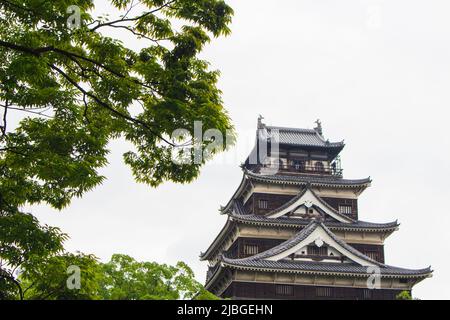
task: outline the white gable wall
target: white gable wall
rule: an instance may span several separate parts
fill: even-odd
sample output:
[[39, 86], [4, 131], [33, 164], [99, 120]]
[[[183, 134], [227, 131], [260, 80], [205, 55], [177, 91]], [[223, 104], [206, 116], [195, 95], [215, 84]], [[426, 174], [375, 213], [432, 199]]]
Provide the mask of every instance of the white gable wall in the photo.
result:
[[316, 240], [321, 239], [325, 243], [335, 250], [349, 259], [362, 266], [375, 266], [375, 264], [359, 257], [355, 255], [351, 252], [344, 248], [340, 245], [319, 225], [307, 238], [299, 243], [293, 247], [281, 253], [268, 258], [265, 260], [274, 261], [278, 261], [286, 258], [292, 254], [294, 254], [310, 244], [315, 242]]
[[287, 214], [291, 212], [301, 205], [305, 205], [308, 207], [315, 205], [321, 208], [325, 213], [339, 221], [348, 223], [350, 221], [337, 214], [327, 207], [323, 205], [321, 201], [308, 189], [302, 197], [286, 208], [275, 214], [268, 217], [271, 218], [278, 218]]

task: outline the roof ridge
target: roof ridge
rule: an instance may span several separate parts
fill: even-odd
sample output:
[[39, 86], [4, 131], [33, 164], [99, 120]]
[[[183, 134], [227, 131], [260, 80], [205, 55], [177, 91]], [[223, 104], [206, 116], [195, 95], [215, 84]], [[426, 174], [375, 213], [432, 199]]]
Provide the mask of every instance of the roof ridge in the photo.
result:
[[295, 202], [303, 197], [309, 189], [309, 187], [305, 187], [303, 191], [299, 192], [295, 197], [288, 201], [284, 204], [277, 208], [263, 215], [266, 216], [266, 217], [280, 212], [281, 211], [287, 208], [291, 205], [295, 203]]
[[275, 254], [282, 248], [284, 251], [291, 248], [300, 242], [308, 237], [317, 227], [320, 222], [316, 221], [317, 220], [312, 220], [307, 226], [290, 239], [285, 241], [282, 243], [270, 249], [252, 256], [244, 258], [238, 259], [231, 259], [238, 261], [246, 261], [257, 260], [265, 258]]
[[362, 259], [367, 260], [379, 266], [385, 266], [385, 264], [379, 262], [369, 257], [358, 250], [354, 248], [349, 245], [344, 241], [340, 239], [330, 230], [322, 223], [321, 222], [321, 226], [328, 235], [335, 241], [345, 249], [349, 251], [357, 256]]
[[267, 129], [270, 130], [276, 129], [280, 130], [289, 131], [301, 132], [308, 133], [317, 133], [317, 131], [313, 129], [305, 128], [298, 128], [279, 126], [266, 126]]

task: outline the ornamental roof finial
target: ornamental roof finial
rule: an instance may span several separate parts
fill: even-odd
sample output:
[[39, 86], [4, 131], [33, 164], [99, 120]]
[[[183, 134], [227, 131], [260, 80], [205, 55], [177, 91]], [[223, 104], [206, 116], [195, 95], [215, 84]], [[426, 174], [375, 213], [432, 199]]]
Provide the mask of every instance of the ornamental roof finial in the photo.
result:
[[258, 129], [262, 129], [265, 128], [265, 124], [261, 121], [264, 120], [264, 117], [261, 115], [259, 115], [258, 120]]
[[322, 136], [323, 136], [323, 132], [321, 120], [319, 118], [318, 121], [317, 119], [315, 123], [318, 125], [314, 128], [314, 130]]

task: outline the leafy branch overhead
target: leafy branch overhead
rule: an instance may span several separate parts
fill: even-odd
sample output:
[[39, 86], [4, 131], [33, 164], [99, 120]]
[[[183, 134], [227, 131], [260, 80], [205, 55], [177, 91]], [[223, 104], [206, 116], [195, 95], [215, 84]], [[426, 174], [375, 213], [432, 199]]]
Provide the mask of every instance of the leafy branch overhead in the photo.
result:
[[20, 292], [13, 287], [3, 286], [0, 278], [0, 298], [7, 299], [40, 300], [171, 300], [187, 299], [206, 300], [215, 300], [219, 299], [204, 288], [200, 283], [195, 280], [193, 272], [185, 263], [180, 262], [173, 266], [151, 262], [139, 262], [129, 256], [116, 254], [106, 263], [100, 263], [94, 255], [62, 253], [45, 259], [36, 265], [24, 268], [17, 280]]
[[[194, 142], [194, 121], [201, 121], [205, 130], [217, 129], [225, 136], [234, 136], [233, 126], [223, 104], [220, 91], [217, 86], [219, 72], [210, 70], [208, 63], [197, 56], [212, 38], [228, 34], [233, 11], [223, 0], [111, 0], [109, 4], [115, 18], [94, 15], [96, 5], [90, 0], [0, 0], [0, 287], [17, 292], [20, 298], [26, 295], [15, 272], [23, 267], [31, 275], [38, 273], [47, 259], [54, 258], [62, 252], [65, 235], [58, 229], [40, 225], [34, 216], [22, 212], [23, 206], [44, 203], [60, 209], [70, 204], [71, 200], [98, 186], [104, 179], [98, 170], [107, 164], [108, 146], [113, 139], [125, 139], [131, 149], [124, 154], [124, 162], [130, 166], [137, 181], [157, 186], [166, 181], [186, 183], [195, 179], [206, 159], [182, 164], [172, 161], [172, 157], [181, 147], [195, 143], [197, 148], [206, 149], [209, 141]], [[170, 135], [179, 128], [188, 130], [190, 134], [176, 140]], [[142, 49], [138, 50], [127, 46], [127, 42]], [[197, 151], [191, 150], [191, 159]]]
[[[211, 38], [228, 34], [233, 11], [225, 2], [218, 0], [195, 0], [149, 1], [115, 0], [110, 2], [118, 12], [117, 18], [93, 18], [94, 2], [87, 0], [62, 1], [34, 0], [0, 0], [0, 107], [1, 113], [0, 168], [3, 178], [20, 182], [24, 190], [20, 193], [12, 192], [10, 184], [1, 183], [0, 190], [3, 200], [13, 205], [45, 201], [59, 209], [67, 205], [72, 197], [79, 196], [98, 185], [103, 179], [96, 171], [106, 163], [108, 141], [121, 137], [132, 143], [132, 148], [124, 155], [126, 164], [130, 165], [137, 180], [155, 186], [167, 180], [184, 183], [197, 177], [202, 163], [180, 165], [172, 162], [172, 150], [187, 141], [172, 141], [171, 134], [178, 128], [188, 129], [193, 137], [193, 121], [202, 121], [204, 128], [219, 129], [223, 134], [234, 129], [223, 106], [220, 91], [217, 87], [219, 72], [209, 70], [208, 63], [197, 56]], [[67, 9], [69, 5], [76, 5], [81, 11], [81, 24], [75, 28], [68, 28], [69, 15]], [[109, 36], [119, 29], [126, 39], [133, 39], [144, 48], [136, 52], [117, 39]], [[23, 113], [19, 125], [11, 125], [8, 118]]]

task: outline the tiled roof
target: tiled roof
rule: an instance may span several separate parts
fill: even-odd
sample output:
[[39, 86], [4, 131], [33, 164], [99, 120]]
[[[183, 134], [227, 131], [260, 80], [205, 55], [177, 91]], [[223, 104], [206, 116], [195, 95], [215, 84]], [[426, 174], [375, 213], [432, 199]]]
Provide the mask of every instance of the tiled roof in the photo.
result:
[[[337, 273], [352, 274], [369, 275], [369, 268], [353, 263], [330, 263], [306, 261], [293, 261], [283, 260], [279, 261], [259, 260], [244, 260], [230, 259], [223, 257], [223, 261], [226, 265], [234, 267], [242, 267], [250, 269], [258, 269], [281, 270], [295, 272], [319, 272], [336, 274]], [[429, 276], [432, 271], [430, 267], [416, 270], [399, 268], [390, 266], [384, 266], [380, 267], [381, 275], [396, 276], [420, 276], [425, 277]]]
[[[271, 225], [299, 226], [305, 226], [309, 224], [311, 220], [299, 218], [282, 217], [276, 218], [269, 218], [264, 216], [252, 214], [245, 214], [229, 213], [233, 220], [238, 221]], [[325, 221], [324, 224], [332, 230], [364, 230], [366, 231], [371, 230], [376, 231], [385, 230], [389, 230], [395, 231], [399, 226], [398, 221], [386, 223], [374, 223], [362, 221], [357, 221], [350, 223], [346, 223], [331, 221]]]
[[278, 174], [272, 175], [266, 175], [255, 173], [249, 170], [245, 169], [244, 173], [252, 180], [257, 180], [267, 182], [284, 184], [307, 185], [309, 184], [314, 185], [347, 186], [349, 187], [360, 186], [369, 186], [371, 182], [371, 178], [359, 179], [344, 179], [339, 177], [333, 176], [324, 176], [302, 175], [282, 175]]
[[315, 221], [311, 221], [309, 224], [292, 238], [284, 242], [277, 246], [258, 254], [247, 258], [239, 259], [237, 260], [242, 260], [246, 261], [249, 260], [253, 261], [268, 258], [283, 252], [290, 249], [307, 238], [317, 227], [319, 223]]
[[[337, 148], [341, 148], [345, 147], [344, 142], [336, 142], [332, 143], [324, 139], [316, 130], [310, 129], [306, 129], [290, 128], [270, 126], [266, 126], [267, 132], [268, 137], [274, 142], [278, 142], [280, 144], [296, 146], [309, 146], [314, 147]], [[266, 133], [262, 133], [263, 135]]]
[[254, 256], [242, 259], [240, 260], [256, 260], [263, 259], [274, 256], [285, 251], [290, 249], [298, 244], [307, 238], [312, 232], [318, 228], [322, 228], [332, 239], [342, 247], [356, 256], [364, 260], [373, 264], [381, 266], [382, 264], [366, 256], [343, 241], [341, 240], [328, 229], [323, 223], [313, 220], [303, 229], [296, 235], [290, 239], [282, 243], [281, 244]]
[[209, 267], [207, 271], [206, 282], [210, 282], [209, 281], [212, 277], [218, 270], [220, 268], [220, 264], [219, 263], [212, 267]]
[[222, 257], [222, 261], [227, 265], [239, 267], [246, 267], [256, 269], [265, 269], [288, 270], [296, 272], [310, 272], [308, 271], [335, 273], [347, 273], [368, 274], [368, 267], [360, 265], [356, 263], [330, 263], [307, 261], [299, 261], [285, 260], [271, 261], [266, 259], [287, 251], [303, 241], [319, 227], [323, 229], [339, 246], [361, 259], [380, 268], [381, 273], [387, 275], [421, 275], [428, 276], [431, 272], [430, 268], [417, 270], [405, 269], [386, 265], [376, 261], [368, 257], [335, 236], [323, 223], [316, 221], [311, 221], [305, 228], [292, 238], [273, 248], [253, 256], [247, 258], [237, 259], [231, 259], [226, 257]]
[[[252, 214], [246, 211], [241, 201], [232, 199], [229, 205], [229, 210], [226, 210], [226, 213], [230, 218], [219, 234], [210, 246], [207, 251], [200, 255], [203, 261], [210, 253], [213, 247], [222, 240], [231, 225], [232, 221], [260, 225], [273, 226], [281, 226], [298, 228], [307, 226], [312, 221], [309, 219], [295, 218], [284, 216], [276, 218], [271, 218], [261, 215]], [[392, 232], [398, 229], [399, 225], [398, 221], [386, 223], [374, 223], [356, 220], [346, 223], [330, 220], [325, 220], [324, 223], [329, 229], [334, 230], [356, 231], [375, 232]]]
[[[206, 252], [202, 253], [201, 256], [202, 260], [206, 258], [207, 255], [218, 242], [222, 241], [222, 237], [226, 234], [231, 226], [231, 221], [251, 224], [271, 226], [282, 226], [287, 227], [302, 228], [308, 225], [311, 221], [310, 219], [294, 218], [289, 217], [269, 218], [265, 216], [252, 214], [247, 213], [239, 201], [233, 201], [233, 210], [227, 213], [231, 220], [228, 220], [225, 226], [211, 245]], [[373, 223], [359, 220], [349, 223], [325, 220], [324, 225], [331, 230], [359, 231], [370, 232], [392, 232], [398, 229], [399, 225], [398, 221], [386, 223]]]

